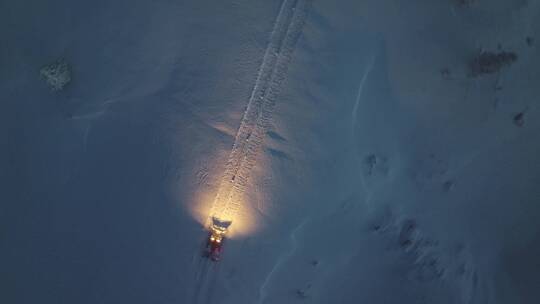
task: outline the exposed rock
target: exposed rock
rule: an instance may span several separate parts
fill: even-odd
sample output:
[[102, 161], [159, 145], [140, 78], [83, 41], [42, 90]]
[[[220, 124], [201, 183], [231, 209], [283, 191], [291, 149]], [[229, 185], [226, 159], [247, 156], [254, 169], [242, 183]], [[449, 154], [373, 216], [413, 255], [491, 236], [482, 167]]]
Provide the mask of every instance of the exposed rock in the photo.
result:
[[446, 79], [448, 79], [449, 78], [451, 73], [449, 68], [446, 67], [440, 70], [440, 72], [442, 77]]
[[296, 295], [300, 298], [305, 299], [309, 297], [309, 290], [310, 290], [312, 285], [310, 284], [306, 284], [308, 285], [304, 288], [300, 288], [296, 289]]
[[513, 121], [516, 126], [521, 127], [523, 126], [525, 122], [524, 118], [525, 114], [524, 112], [520, 112], [513, 117]]
[[409, 275], [414, 279], [420, 281], [427, 281], [442, 278], [447, 269], [447, 265], [442, 262], [441, 251], [437, 241], [426, 236], [423, 232], [419, 230], [416, 220], [412, 219], [404, 219], [400, 220], [390, 217], [388, 222], [380, 230], [382, 234], [389, 236], [393, 241], [397, 241], [397, 248], [410, 258], [413, 266], [410, 271]]
[[71, 82], [71, 69], [68, 63], [64, 59], [60, 59], [48, 65], [47, 65], [40, 69], [40, 75], [47, 83], [51, 88], [52, 91], [58, 91], [62, 90], [65, 86]]
[[471, 61], [470, 66], [470, 76], [475, 77], [487, 74], [491, 74], [499, 72], [503, 67], [508, 66], [515, 62], [517, 59], [517, 55], [513, 52], [509, 52], [505, 51], [495, 52], [483, 51]]
[[458, 7], [469, 7], [477, 1], [475, 0], [454, 0], [454, 1]]
[[399, 234], [399, 243], [402, 248], [407, 248], [412, 245], [412, 240], [413, 242], [414, 235], [416, 228], [416, 222], [413, 220], [408, 219], [410, 220], [405, 220], [402, 225], [401, 230]]
[[452, 190], [454, 186], [454, 182], [452, 180], [448, 180], [443, 183], [443, 190], [446, 192], [448, 192]]
[[529, 36], [526, 37], [526, 42], [527, 46], [532, 47], [534, 44], [534, 38], [533, 38]]
[[379, 156], [375, 154], [370, 154], [364, 157], [364, 174], [367, 176], [387, 176], [389, 171], [388, 162], [387, 158], [383, 156]]

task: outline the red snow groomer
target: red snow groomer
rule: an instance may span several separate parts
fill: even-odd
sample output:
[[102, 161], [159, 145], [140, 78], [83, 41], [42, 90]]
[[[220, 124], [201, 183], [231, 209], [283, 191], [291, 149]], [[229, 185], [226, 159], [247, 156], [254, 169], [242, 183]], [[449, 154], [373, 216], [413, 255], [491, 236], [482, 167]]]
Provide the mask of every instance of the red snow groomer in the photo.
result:
[[219, 261], [221, 255], [223, 243], [225, 238], [224, 237], [226, 233], [228, 228], [232, 222], [230, 221], [225, 221], [215, 217], [212, 217], [212, 223], [209, 229], [209, 237], [206, 246], [206, 250], [205, 255], [213, 261]]

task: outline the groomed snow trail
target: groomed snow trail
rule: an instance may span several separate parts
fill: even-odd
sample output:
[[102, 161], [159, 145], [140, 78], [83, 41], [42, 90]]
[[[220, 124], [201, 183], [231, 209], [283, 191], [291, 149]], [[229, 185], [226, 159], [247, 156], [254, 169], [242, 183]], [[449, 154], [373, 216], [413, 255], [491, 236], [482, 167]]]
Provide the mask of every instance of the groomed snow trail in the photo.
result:
[[[297, 42], [302, 30], [310, 0], [283, 0], [271, 34], [255, 83], [237, 133], [217, 194], [210, 211], [210, 216], [206, 224], [210, 225], [212, 215], [224, 220], [233, 220], [242, 202], [241, 198], [247, 185], [250, 171], [255, 163], [257, 154], [261, 147], [270, 122], [271, 114], [283, 80], [285, 76]], [[210, 303], [212, 299], [212, 289], [217, 278], [219, 269], [217, 264], [202, 256], [198, 261], [195, 286], [192, 303]]]
[[308, 6], [310, 0], [283, 0], [271, 34], [269, 43], [265, 52], [262, 63], [259, 69], [257, 78], [235, 139], [217, 195], [211, 208], [210, 215], [218, 217], [224, 220], [234, 220], [242, 202], [242, 196], [248, 182], [249, 174], [255, 162], [269, 124], [273, 108], [279, 93], [281, 83], [285, 76], [304, 23]]

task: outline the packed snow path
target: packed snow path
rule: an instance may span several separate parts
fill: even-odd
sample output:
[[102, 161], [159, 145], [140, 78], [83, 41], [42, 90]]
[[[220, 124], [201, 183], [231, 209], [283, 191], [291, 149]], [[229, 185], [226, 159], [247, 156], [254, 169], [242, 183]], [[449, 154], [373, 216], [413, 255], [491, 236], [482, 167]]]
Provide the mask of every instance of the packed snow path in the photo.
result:
[[[280, 85], [284, 78], [293, 53], [304, 23], [309, 0], [283, 0], [277, 17], [258, 73], [257, 78], [237, 133], [216, 197], [210, 211], [210, 215], [218, 217], [224, 220], [233, 220], [242, 202], [241, 198], [247, 185], [250, 171], [255, 163], [257, 154], [263, 142], [270, 120], [274, 104], [279, 93]], [[209, 295], [217, 275], [217, 268], [213, 267], [213, 263], [206, 258], [199, 262], [193, 300], [194, 303], [209, 303], [211, 299]], [[212, 221], [210, 216], [207, 225]]]
[[281, 83], [285, 77], [287, 69], [303, 26], [309, 0], [284, 0], [282, 4], [271, 34], [269, 43], [265, 52], [262, 63], [259, 69], [257, 78], [235, 139], [217, 195], [211, 209], [210, 215], [219, 217], [224, 220], [233, 220], [240, 207], [242, 201], [241, 197], [245, 191], [250, 171], [254, 164], [270, 121], [272, 111], [278, 95]]

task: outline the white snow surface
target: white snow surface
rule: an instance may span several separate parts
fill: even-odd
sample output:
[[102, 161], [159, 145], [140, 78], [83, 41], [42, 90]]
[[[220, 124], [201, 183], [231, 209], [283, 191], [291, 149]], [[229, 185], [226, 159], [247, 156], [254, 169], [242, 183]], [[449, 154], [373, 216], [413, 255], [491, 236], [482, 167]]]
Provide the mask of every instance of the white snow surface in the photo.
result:
[[[255, 84], [283, 0], [30, 1], [0, 2], [1, 37], [0, 52], [0, 185], [0, 256], [2, 261], [0, 303], [386, 303], [465, 303], [540, 303], [540, 237], [540, 114], [538, 106], [540, 70], [540, 1], [526, 0], [459, 1], [455, 0], [305, 0], [306, 18], [277, 87], [271, 113], [247, 179], [242, 207], [225, 243], [221, 262], [213, 263], [201, 256], [207, 234], [202, 224], [218, 191], [235, 138]], [[470, 77], [469, 64], [480, 51], [514, 51], [519, 59], [496, 73]], [[61, 90], [52, 93], [40, 76], [40, 68], [62, 57], [71, 68], [71, 82]]]

